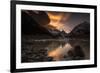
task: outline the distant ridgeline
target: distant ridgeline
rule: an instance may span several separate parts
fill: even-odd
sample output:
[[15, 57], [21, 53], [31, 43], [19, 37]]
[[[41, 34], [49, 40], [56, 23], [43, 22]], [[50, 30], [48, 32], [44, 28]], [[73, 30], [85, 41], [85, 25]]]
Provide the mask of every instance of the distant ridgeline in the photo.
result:
[[84, 22], [78, 25], [70, 32], [69, 36], [78, 37], [76, 36], [81, 37], [85, 37], [89, 38], [90, 36], [90, 23], [86, 22]]
[[47, 16], [46, 12], [42, 11], [38, 11], [26, 10], [22, 10], [21, 19], [21, 27], [22, 31], [21, 29], [22, 35], [33, 35], [34, 38], [60, 38], [73, 37], [77, 37], [78, 35], [78, 39], [80, 37], [89, 37], [90, 35], [90, 23], [86, 22], [84, 22], [75, 27], [70, 33], [65, 33], [65, 31], [60, 31], [56, 29], [51, 29], [47, 27], [46, 26], [50, 23], [50, 19], [48, 15]]

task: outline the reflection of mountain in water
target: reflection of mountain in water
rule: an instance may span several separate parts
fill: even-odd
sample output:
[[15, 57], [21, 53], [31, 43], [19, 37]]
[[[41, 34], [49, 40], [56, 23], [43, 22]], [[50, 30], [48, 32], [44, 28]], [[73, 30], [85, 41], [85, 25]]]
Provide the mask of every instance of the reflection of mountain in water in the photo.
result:
[[80, 60], [89, 59], [90, 55], [89, 57], [90, 52], [89, 48], [90, 48], [88, 44], [89, 44], [89, 41], [79, 40], [71, 40], [67, 41], [61, 40], [46, 40], [48, 41], [42, 40], [32, 40], [31, 38], [31, 41], [28, 37], [28, 39], [23, 39], [22, 50], [22, 62], [38, 62], [53, 61], [62, 61], [66, 60], [64, 61], [71, 60]]
[[[48, 51], [48, 55], [49, 57], [53, 57], [53, 60], [59, 60], [57, 61], [61, 60], [65, 60], [63, 59], [68, 58], [67, 55], [68, 57], [68, 52], [73, 49], [71, 45], [68, 43], [66, 43], [66, 44], [62, 46], [63, 45], [59, 45], [58, 47], [51, 49], [53, 50], [49, 49]], [[66, 56], [66, 57], [65, 58], [65, 56]]]

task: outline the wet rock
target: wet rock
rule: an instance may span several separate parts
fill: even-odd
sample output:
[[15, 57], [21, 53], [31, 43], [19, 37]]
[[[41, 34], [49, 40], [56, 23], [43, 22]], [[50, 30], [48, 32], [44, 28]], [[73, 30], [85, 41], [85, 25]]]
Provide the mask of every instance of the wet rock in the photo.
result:
[[53, 57], [47, 57], [47, 61], [53, 61]]
[[84, 59], [85, 55], [81, 47], [79, 46], [75, 46], [74, 53], [74, 57], [73, 55], [74, 59]]

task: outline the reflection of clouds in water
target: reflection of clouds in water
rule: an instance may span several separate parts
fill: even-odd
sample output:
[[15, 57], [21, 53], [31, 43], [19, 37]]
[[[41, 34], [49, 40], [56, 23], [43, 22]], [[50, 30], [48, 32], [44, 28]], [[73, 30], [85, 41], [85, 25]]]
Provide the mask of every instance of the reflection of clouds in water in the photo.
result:
[[69, 55], [67, 54], [69, 50], [72, 50], [72, 46], [71, 45], [67, 43], [68, 44], [66, 44], [63, 46], [59, 46], [59, 47], [54, 49], [54, 50], [49, 51], [48, 54], [49, 57], [53, 57], [54, 60], [62, 60], [65, 55]]
[[22, 62], [37, 62], [52, 61], [61, 61], [76, 60], [85, 60], [90, 59], [90, 52], [89, 41], [77, 40], [62, 41], [56, 40], [56, 41], [54, 40], [50, 41], [52, 40], [45, 41], [41, 40], [43, 41], [38, 40], [40, 41], [32, 41], [32, 39], [29, 39], [25, 40], [24, 38], [24, 42], [26, 43], [23, 43], [22, 48]]

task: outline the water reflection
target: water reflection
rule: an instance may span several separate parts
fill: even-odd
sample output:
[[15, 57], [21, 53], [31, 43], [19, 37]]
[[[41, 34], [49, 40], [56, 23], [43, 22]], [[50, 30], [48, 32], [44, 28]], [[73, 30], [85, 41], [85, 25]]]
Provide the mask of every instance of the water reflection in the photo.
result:
[[48, 52], [48, 56], [53, 57], [53, 60], [63, 60], [64, 56], [67, 56], [68, 55], [68, 51], [71, 50], [72, 50], [72, 46], [68, 43], [67, 42], [64, 46], [60, 45], [59, 47], [55, 48], [52, 50], [50, 49]]
[[21, 52], [22, 56], [22, 62], [36, 62], [51, 61], [61, 61], [74, 60], [78, 60], [89, 59], [90, 57], [90, 53], [89, 40], [46, 40], [48, 41], [44, 40], [46, 41], [40, 40], [25, 40], [21, 41], [25, 43], [22, 43], [22, 54]]

